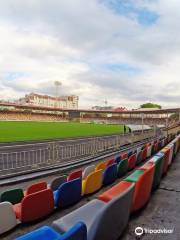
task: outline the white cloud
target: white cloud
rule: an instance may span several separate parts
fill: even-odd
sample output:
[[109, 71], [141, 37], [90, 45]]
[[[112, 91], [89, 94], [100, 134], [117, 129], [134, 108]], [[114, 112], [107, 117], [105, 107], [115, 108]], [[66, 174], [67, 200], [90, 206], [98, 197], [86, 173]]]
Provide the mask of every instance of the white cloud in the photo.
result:
[[[179, 46], [180, 38], [179, 28], [180, 16], [179, 10], [180, 4], [179, 0], [159, 0], [155, 1], [143, 0], [132, 1], [136, 8], [145, 8], [157, 13], [159, 18], [155, 24], [148, 27], [142, 26], [134, 19], [116, 14], [104, 5], [94, 0], [89, 1], [81, 0], [45, 0], [5, 0], [0, 0], [0, 94], [0, 98], [13, 98], [21, 96], [30, 91], [54, 94], [53, 81], [58, 80], [63, 82], [61, 94], [78, 94], [80, 98], [80, 106], [89, 106], [103, 103], [104, 99], [108, 99], [110, 105], [124, 105], [133, 107], [145, 101], [154, 101], [160, 103], [164, 106], [179, 106], [180, 84], [179, 78], [180, 74], [180, 50]], [[133, 69], [138, 71], [130, 74], [122, 69], [115, 71], [106, 67], [113, 64], [119, 66], [125, 64]]]

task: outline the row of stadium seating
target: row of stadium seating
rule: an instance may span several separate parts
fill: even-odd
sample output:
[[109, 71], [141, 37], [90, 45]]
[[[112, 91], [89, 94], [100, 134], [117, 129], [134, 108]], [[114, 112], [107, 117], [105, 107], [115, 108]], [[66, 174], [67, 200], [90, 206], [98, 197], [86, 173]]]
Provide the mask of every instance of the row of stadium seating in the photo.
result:
[[64, 117], [60, 115], [47, 113], [47, 114], [34, 113], [20, 112], [10, 111], [6, 112], [0, 111], [0, 120], [3, 121], [36, 121], [67, 121]]
[[166, 173], [174, 158], [180, 148], [180, 136], [179, 136], [169, 144], [142, 166], [136, 169], [133, 173], [111, 188], [98, 196], [98, 198], [93, 200], [76, 210], [52, 223], [52, 227], [44, 226], [17, 239], [18, 240], [30, 240], [49, 239], [53, 240], [57, 239], [84, 240], [97, 240], [101, 239], [106, 240], [117, 240], [127, 225], [130, 214], [131, 213], [143, 207], [148, 201], [151, 195], [151, 191], [157, 188], [160, 182], [162, 175]]
[[[1, 201], [10, 201], [0, 203], [0, 216], [7, 216], [3, 220], [0, 232], [0, 234], [14, 227], [17, 223], [16, 218], [23, 222], [32, 221], [43, 217], [51, 213], [54, 208], [54, 201], [56, 207], [66, 207], [75, 203], [80, 200], [83, 194], [87, 194], [95, 192], [103, 185], [107, 185], [116, 180], [117, 176], [122, 176], [129, 170], [133, 168], [148, 157], [155, 153], [165, 145], [171, 139], [163, 139], [160, 141], [156, 141], [150, 144], [146, 144], [143, 149], [139, 148], [134, 152], [132, 151], [117, 156], [113, 159], [100, 163], [96, 166], [89, 166], [82, 171], [80, 170], [72, 172], [67, 178], [64, 176], [54, 180], [47, 189], [47, 183], [44, 182], [35, 184], [31, 186], [24, 192], [16, 189], [5, 192], [1, 194]], [[160, 181], [159, 172], [153, 170], [157, 161], [157, 169], [159, 169], [160, 162], [163, 163], [162, 173], [165, 173], [171, 161], [173, 153], [173, 148], [174, 144], [170, 144], [168, 148], [165, 148], [155, 157], [150, 162], [137, 172], [125, 179], [125, 183], [122, 183], [122, 186], [127, 186], [129, 183], [150, 175], [152, 179], [152, 172], [155, 171], [154, 177], [153, 188], [158, 185]], [[133, 209], [137, 211], [139, 204], [136, 199]], [[137, 186], [143, 186], [144, 180], [139, 180]], [[76, 228], [84, 229], [84, 225], [81, 222]], [[101, 177], [98, 181], [96, 177], [91, 177], [96, 175], [97, 171]], [[139, 191], [134, 195], [140, 196]], [[120, 170], [120, 175], [118, 173], [118, 166]], [[148, 197], [150, 193], [150, 189], [147, 193]], [[144, 195], [144, 190], [140, 193]], [[178, 151], [174, 150], [174, 154]], [[16, 205], [15, 203], [22, 201]], [[11, 204], [15, 204], [13, 208]], [[64, 238], [68, 240], [72, 238]], [[82, 180], [82, 188], [81, 185], [81, 178]], [[100, 201], [105, 198], [102, 197]], [[142, 204], [140, 201], [140, 207]], [[16, 213], [15, 217], [14, 211]], [[103, 202], [107, 202], [107, 200]]]

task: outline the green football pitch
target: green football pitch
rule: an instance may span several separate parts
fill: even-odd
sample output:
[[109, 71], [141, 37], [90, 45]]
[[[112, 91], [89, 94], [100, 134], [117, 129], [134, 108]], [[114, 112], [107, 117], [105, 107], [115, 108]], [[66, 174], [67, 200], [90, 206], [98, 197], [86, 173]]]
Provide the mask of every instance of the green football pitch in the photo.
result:
[[0, 142], [5, 142], [24, 141], [39, 140], [58, 139], [69, 138], [82, 137], [93, 136], [108, 135], [123, 132], [123, 125], [112, 125], [84, 123], [69, 123], [47, 122], [0, 122]]

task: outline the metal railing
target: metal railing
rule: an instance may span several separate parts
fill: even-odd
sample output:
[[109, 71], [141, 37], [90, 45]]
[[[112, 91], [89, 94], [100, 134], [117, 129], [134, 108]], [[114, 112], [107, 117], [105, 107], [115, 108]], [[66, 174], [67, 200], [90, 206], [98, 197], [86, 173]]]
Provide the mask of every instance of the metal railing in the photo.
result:
[[63, 164], [73, 160], [77, 160], [89, 156], [94, 156], [109, 150], [117, 149], [121, 146], [127, 144], [132, 143], [155, 136], [153, 131], [146, 131], [148, 132], [131, 134], [106, 136], [83, 139], [75, 141], [68, 141], [62, 143], [61, 141], [56, 141], [47, 143], [35, 144], [31, 144], [30, 149], [23, 150], [23, 147], [19, 148], [18, 150], [14, 151], [15, 146], [9, 146], [4, 149], [1, 146], [0, 155], [0, 174], [5, 175], [11, 173], [24, 171], [29, 170], [37, 169], [43, 167]]

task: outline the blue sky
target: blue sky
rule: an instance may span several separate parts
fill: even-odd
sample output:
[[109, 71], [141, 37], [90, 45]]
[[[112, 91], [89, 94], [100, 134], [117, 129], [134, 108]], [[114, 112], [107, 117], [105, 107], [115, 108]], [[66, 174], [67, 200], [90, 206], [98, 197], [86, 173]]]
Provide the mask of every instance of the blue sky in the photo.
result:
[[111, 9], [117, 14], [122, 15], [124, 16], [135, 20], [140, 24], [146, 27], [150, 26], [154, 24], [158, 21], [159, 16], [157, 12], [153, 11], [150, 10], [144, 7], [137, 7], [135, 3], [137, 1], [119, 0], [103, 0], [99, 1], [103, 4], [104, 4]]
[[171, 1], [167, 0], [94, 0], [89, 1], [83, 0], [33, 0], [29, 1], [23, 0], [0, 0], [0, 83], [0, 99], [16, 99], [31, 91], [55, 95], [54, 81], [58, 80], [62, 82], [61, 94], [77, 94], [80, 98], [80, 107], [89, 107], [103, 104], [106, 98], [110, 105], [132, 108], [137, 107], [147, 101], [159, 102], [163, 107], [179, 106], [180, 98], [180, 50], [179, 46], [180, 38], [179, 28], [180, 16], [180, 2], [176, 0]]

